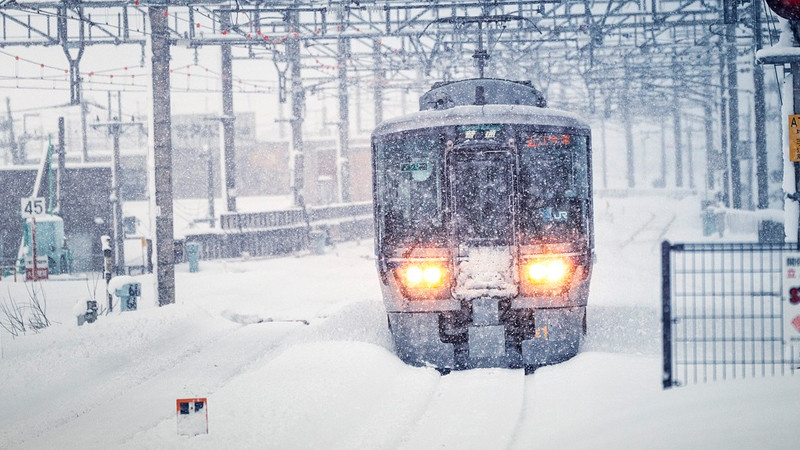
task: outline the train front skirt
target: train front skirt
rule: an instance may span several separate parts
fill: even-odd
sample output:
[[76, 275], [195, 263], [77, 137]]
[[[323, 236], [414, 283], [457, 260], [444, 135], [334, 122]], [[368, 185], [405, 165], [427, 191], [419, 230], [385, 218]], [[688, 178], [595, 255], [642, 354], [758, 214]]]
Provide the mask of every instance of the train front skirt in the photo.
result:
[[576, 355], [583, 339], [586, 307], [534, 309], [534, 330], [530, 339], [515, 342], [504, 324], [494, 323], [490, 320], [495, 313], [498, 299], [485, 298], [472, 301], [474, 322], [467, 327], [468, 335], [466, 342], [444, 342], [442, 330], [443, 326], [439, 312], [396, 312], [388, 314], [390, 328], [394, 341], [396, 354], [406, 363], [418, 366], [430, 366], [439, 368], [466, 369], [484, 367], [535, 367], [562, 362]]

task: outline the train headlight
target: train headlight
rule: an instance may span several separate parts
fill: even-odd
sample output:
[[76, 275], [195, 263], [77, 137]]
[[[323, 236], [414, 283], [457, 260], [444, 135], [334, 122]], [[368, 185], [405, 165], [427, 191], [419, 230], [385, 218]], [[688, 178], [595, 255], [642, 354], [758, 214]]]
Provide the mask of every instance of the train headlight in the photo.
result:
[[401, 269], [401, 275], [403, 283], [407, 288], [433, 288], [441, 286], [444, 280], [445, 268], [441, 265], [437, 263], [428, 263], [424, 264], [408, 264]]
[[524, 295], [552, 295], [561, 293], [570, 285], [574, 268], [572, 260], [568, 257], [552, 256], [543, 256], [530, 259], [522, 265], [522, 278], [525, 282], [522, 287], [522, 291]]
[[414, 265], [406, 268], [404, 274], [404, 279], [406, 286], [411, 287], [415, 287], [420, 285], [424, 279], [424, 272], [421, 266]]
[[530, 282], [537, 285], [546, 284], [556, 284], [562, 282], [566, 277], [569, 272], [569, 266], [567, 262], [559, 258], [538, 260], [528, 263], [526, 274]]
[[431, 286], [436, 286], [440, 285], [443, 279], [443, 271], [440, 267], [436, 266], [427, 266], [423, 271], [423, 279], [425, 283]]
[[406, 263], [397, 268], [395, 273], [404, 293], [408, 298], [417, 300], [428, 299], [441, 299], [449, 297], [449, 272], [444, 262], [420, 262]]

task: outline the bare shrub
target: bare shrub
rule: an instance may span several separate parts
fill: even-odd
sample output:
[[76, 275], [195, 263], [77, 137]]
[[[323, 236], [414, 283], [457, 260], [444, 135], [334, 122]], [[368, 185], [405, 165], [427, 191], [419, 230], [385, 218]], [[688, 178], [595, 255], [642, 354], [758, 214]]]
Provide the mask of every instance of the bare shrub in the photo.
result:
[[8, 299], [3, 299], [0, 302], [0, 326], [13, 336], [25, 335], [29, 330], [37, 333], [41, 330], [50, 326], [52, 323], [47, 316], [47, 300], [44, 291], [39, 283], [26, 283], [26, 288], [28, 296], [27, 301], [23, 302], [18, 301], [11, 295], [10, 288], [8, 292]]

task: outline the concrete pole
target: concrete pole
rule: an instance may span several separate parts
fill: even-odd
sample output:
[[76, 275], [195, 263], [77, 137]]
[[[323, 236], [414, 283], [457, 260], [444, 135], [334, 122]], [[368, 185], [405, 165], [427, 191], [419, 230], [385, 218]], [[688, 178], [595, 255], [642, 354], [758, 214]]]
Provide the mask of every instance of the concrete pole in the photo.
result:
[[81, 101], [80, 104], [81, 121], [82, 143], [82, 162], [88, 162], [90, 159], [88, 153], [88, 145], [87, 122], [88, 107], [85, 101]]
[[338, 83], [339, 119], [338, 127], [339, 135], [338, 173], [340, 194], [339, 197], [340, 201], [344, 203], [350, 202], [349, 157], [349, 102], [347, 72], [347, 63], [349, 55], [349, 40], [341, 34], [344, 29], [344, 19], [343, 12], [340, 16], [340, 21], [342, 24], [342, 29], [337, 40], [338, 48]]
[[[304, 146], [302, 133], [304, 117], [305, 97], [301, 75], [300, 40], [291, 36], [287, 41], [286, 50], [288, 62], [290, 66], [291, 84], [291, 124], [292, 138], [290, 150], [292, 169], [292, 179], [291, 186], [294, 198], [294, 205], [302, 207], [305, 203], [302, 195], [304, 187]], [[295, 10], [289, 10], [290, 26], [296, 29], [299, 25], [299, 13]]]
[[681, 118], [680, 100], [677, 87], [673, 99], [673, 127], [675, 163], [675, 186], [679, 188], [683, 186], [683, 160]]
[[740, 156], [739, 143], [738, 78], [736, 39], [737, 32], [735, 23], [727, 23], [725, 32], [727, 48], [727, 54], [728, 96], [729, 100], [728, 107], [729, 112], [730, 152], [730, 171], [731, 181], [732, 207], [736, 209], [740, 209], [742, 205], [741, 194], [742, 189], [741, 182]]
[[213, 159], [213, 152], [208, 148], [206, 152], [207, 162], [207, 193], [208, 215], [209, 228], [215, 228], [215, 209], [214, 182]]
[[688, 185], [689, 189], [694, 189], [695, 187], [694, 173], [693, 160], [693, 142], [692, 140], [693, 130], [691, 127], [686, 130], [687, 146], [687, 163]]
[[156, 233], [158, 304], [164, 306], [175, 302], [174, 247], [172, 167], [170, 82], [170, 47], [167, 11], [167, 7], [147, 7], [151, 26], [153, 111], [153, 130], [155, 175]]
[[109, 128], [113, 138], [112, 165], [112, 191], [111, 196], [113, 235], [114, 241], [113, 252], [114, 272], [118, 275], [123, 274], [125, 265], [124, 254], [124, 234], [122, 224], [121, 197], [120, 193], [121, 173], [120, 148], [120, 142], [121, 126], [118, 118]]
[[[762, 65], [754, 61], [753, 73], [754, 91], [755, 137], [756, 157], [757, 205], [758, 209], [768, 209], [768, 189], [766, 127], [766, 110], [764, 88], [764, 74]], [[756, 51], [763, 47], [763, 39], [761, 21], [761, 17], [763, 5], [761, 1], [753, 1], [753, 44]]]
[[731, 191], [730, 168], [731, 153], [728, 143], [728, 121], [727, 116], [728, 106], [728, 101], [726, 95], [726, 86], [727, 82], [726, 75], [726, 58], [724, 52], [720, 52], [720, 86], [722, 87], [720, 91], [720, 115], [721, 147], [720, 152], [724, 159], [723, 164], [723, 202], [725, 207], [731, 207]]
[[715, 187], [714, 175], [715, 173], [714, 166], [716, 159], [716, 152], [714, 149], [714, 140], [712, 132], [713, 128], [712, 115], [712, 106], [710, 102], [706, 102], [704, 105], [704, 113], [706, 145], [706, 185], [708, 190], [713, 190]]
[[56, 177], [56, 205], [54, 209], [55, 213], [60, 215], [63, 203], [62, 195], [63, 193], [63, 181], [65, 174], [65, 164], [66, 160], [65, 147], [65, 119], [63, 116], [58, 118], [58, 159]]
[[667, 174], [666, 141], [666, 121], [661, 119], [660, 136], [660, 142], [661, 158], [660, 169], [661, 173], [660, 180], [662, 183], [661, 187], [666, 189], [667, 180], [666, 178]]
[[623, 98], [622, 112], [626, 146], [627, 176], [627, 183], [629, 188], [635, 187], [634, 162], [634, 146], [632, 130], [632, 122], [629, 99], [630, 99], [628, 84], [626, 82]]
[[382, 65], [382, 58], [380, 50], [381, 47], [379, 39], [375, 39], [373, 42], [373, 59], [375, 68], [374, 77], [374, 114], [375, 118], [374, 125], [376, 126], [383, 121], [383, 87], [385, 80], [385, 72]]
[[[221, 56], [222, 88], [222, 104], [223, 114], [221, 119], [222, 123], [224, 154], [224, 181], [227, 212], [236, 212], [236, 165], [234, 133], [235, 135], [234, 123], [235, 117], [233, 103], [232, 78], [232, 52], [230, 44], [223, 44], [220, 46]], [[223, 30], [230, 30], [230, 14], [224, 11], [220, 16], [220, 25]]]

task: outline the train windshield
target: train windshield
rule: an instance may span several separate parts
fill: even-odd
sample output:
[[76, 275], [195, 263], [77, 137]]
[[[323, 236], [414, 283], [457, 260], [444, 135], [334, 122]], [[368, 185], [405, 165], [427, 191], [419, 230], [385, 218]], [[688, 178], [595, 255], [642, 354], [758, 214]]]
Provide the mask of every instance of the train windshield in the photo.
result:
[[453, 212], [453, 224], [459, 242], [474, 245], [507, 245], [511, 244], [512, 228], [512, 177], [511, 154], [506, 151], [492, 151], [488, 149], [480, 151], [454, 151], [448, 164], [452, 172], [451, 181]]
[[586, 236], [588, 196], [589, 192], [587, 137], [565, 134], [532, 132], [524, 134], [520, 151], [519, 184], [520, 206], [519, 224], [524, 240], [538, 242], [556, 242], [574, 239], [579, 235]]
[[444, 236], [442, 212], [442, 174], [441, 161], [443, 145], [439, 134], [403, 134], [399, 138], [377, 143], [376, 152], [378, 173], [383, 175], [376, 180], [379, 186], [378, 198], [383, 216], [385, 235], [388, 244], [393, 245], [404, 243], [443, 243]]

